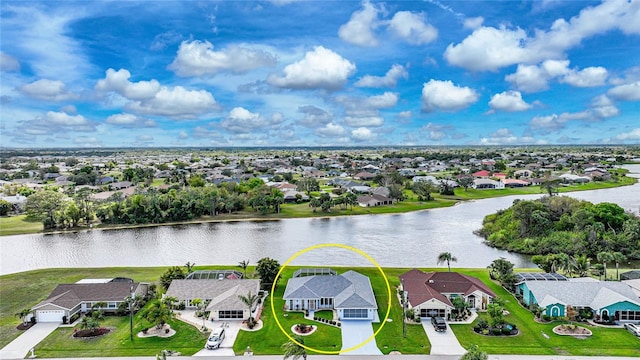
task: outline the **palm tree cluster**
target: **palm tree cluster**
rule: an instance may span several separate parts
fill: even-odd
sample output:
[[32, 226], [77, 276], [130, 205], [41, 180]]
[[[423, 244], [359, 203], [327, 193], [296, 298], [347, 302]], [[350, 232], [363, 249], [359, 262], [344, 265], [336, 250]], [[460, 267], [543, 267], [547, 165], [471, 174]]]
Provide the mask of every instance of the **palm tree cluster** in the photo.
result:
[[322, 193], [319, 197], [315, 197], [310, 200], [309, 205], [311, 208], [312, 206], [314, 213], [318, 207], [324, 212], [330, 212], [332, 207], [338, 206], [342, 206], [344, 210], [349, 205], [352, 211], [353, 206], [358, 204], [357, 195], [351, 192], [347, 192], [340, 196], [332, 198], [330, 194], [326, 193]]

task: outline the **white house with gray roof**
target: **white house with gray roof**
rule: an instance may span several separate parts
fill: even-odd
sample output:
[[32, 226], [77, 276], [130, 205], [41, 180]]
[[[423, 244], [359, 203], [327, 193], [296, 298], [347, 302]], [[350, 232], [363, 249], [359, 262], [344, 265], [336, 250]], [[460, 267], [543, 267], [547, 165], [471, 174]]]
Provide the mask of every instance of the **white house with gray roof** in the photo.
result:
[[191, 300], [198, 298], [207, 303], [206, 310], [211, 312], [209, 317], [214, 320], [225, 320], [240, 319], [245, 320], [249, 318], [250, 312], [247, 306], [239, 299], [239, 295], [246, 296], [250, 291], [253, 295], [258, 294], [260, 283], [258, 279], [230, 279], [176, 279], [172, 281], [165, 295], [175, 297], [180, 302], [184, 302], [186, 308], [191, 309], [196, 309]]
[[336, 310], [340, 320], [377, 320], [377, 305], [369, 278], [357, 272], [351, 270], [339, 275], [320, 275], [296, 277], [289, 279], [283, 298], [285, 302], [285, 311], [295, 311]]

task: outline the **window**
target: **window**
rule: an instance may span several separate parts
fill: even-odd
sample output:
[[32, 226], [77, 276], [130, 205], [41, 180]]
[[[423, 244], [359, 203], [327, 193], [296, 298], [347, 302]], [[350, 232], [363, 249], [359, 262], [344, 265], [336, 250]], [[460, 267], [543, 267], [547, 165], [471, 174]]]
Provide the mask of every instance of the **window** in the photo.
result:
[[116, 309], [117, 307], [117, 303], [115, 302], [108, 302], [107, 304], [107, 308], [110, 309]]
[[244, 317], [243, 310], [220, 310], [218, 313], [218, 317], [221, 319], [241, 319]]
[[368, 316], [368, 310], [366, 309], [344, 309], [343, 312], [343, 317], [344, 319], [353, 318], [367, 318]]
[[616, 312], [618, 316], [618, 320], [623, 321], [640, 321], [640, 311], [619, 311], [617, 312]]

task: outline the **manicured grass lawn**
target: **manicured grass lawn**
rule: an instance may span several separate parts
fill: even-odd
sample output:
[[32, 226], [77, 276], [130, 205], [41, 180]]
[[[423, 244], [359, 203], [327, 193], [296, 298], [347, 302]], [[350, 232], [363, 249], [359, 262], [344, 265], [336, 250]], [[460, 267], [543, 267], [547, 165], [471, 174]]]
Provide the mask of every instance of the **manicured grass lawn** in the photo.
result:
[[[493, 291], [501, 298], [505, 300], [505, 307], [511, 314], [505, 317], [506, 321], [515, 324], [520, 330], [520, 335], [511, 337], [493, 337], [476, 334], [472, 329], [475, 323], [470, 325], [455, 325], [451, 326], [461, 344], [467, 349], [472, 343], [478, 345], [481, 350], [489, 353], [512, 354], [540, 354], [577, 355], [640, 356], [640, 341], [623, 329], [610, 329], [587, 326], [593, 333], [592, 337], [585, 339], [577, 339], [570, 336], [559, 336], [552, 332], [553, 327], [562, 323], [559, 322], [544, 324], [536, 323], [533, 319], [533, 314], [521, 306], [513, 296], [497, 284], [491, 281], [486, 270], [482, 269], [469, 269], [462, 272], [477, 277], [490, 286]], [[549, 335], [549, 340], [542, 334]]]
[[0, 236], [14, 235], [19, 234], [37, 233], [43, 231], [43, 226], [42, 222], [34, 220], [27, 220], [26, 215], [16, 215], [18, 216], [0, 217]]
[[134, 334], [133, 341], [130, 340], [129, 320], [128, 316], [120, 317], [112, 316], [106, 317], [100, 326], [112, 329], [110, 333], [93, 339], [79, 339], [71, 337], [74, 331], [72, 327], [60, 327], [35, 347], [35, 353], [40, 357], [46, 358], [69, 357], [104, 357], [127, 356], [153, 356], [163, 350], [171, 350], [178, 351], [185, 355], [191, 355], [202, 349], [208, 336], [208, 332], [201, 332], [193, 326], [178, 320], [168, 322], [177, 334], [167, 338], [154, 337], [140, 338], [135, 335], [144, 328], [152, 326], [145, 320], [140, 318], [138, 313], [134, 318]]
[[[551, 330], [556, 324], [540, 324], [533, 321], [533, 315], [517, 303], [516, 299], [497, 284], [490, 280], [486, 269], [453, 269], [479, 278], [490, 286], [495, 293], [505, 300], [505, 307], [510, 313], [505, 319], [520, 328], [520, 335], [513, 337], [491, 337], [475, 334], [472, 330], [473, 325], [451, 325], [452, 329], [465, 349], [474, 343], [487, 353], [512, 354], [536, 354], [622, 356], [640, 356], [640, 341], [623, 329], [610, 329], [589, 327], [594, 335], [588, 339], [582, 340], [555, 335]], [[71, 283], [84, 278], [101, 278], [121, 276], [131, 277], [137, 281], [156, 281], [167, 267], [148, 268], [47, 269], [0, 276], [0, 347], [3, 347], [21, 333], [16, 328], [20, 321], [14, 314], [24, 308], [32, 306], [45, 299], [58, 283]], [[187, 355], [202, 348], [207, 334], [202, 334], [194, 327], [175, 320], [171, 324], [180, 332], [171, 339], [154, 338], [129, 340], [128, 318], [108, 317], [104, 324], [117, 329], [113, 333], [96, 340], [70, 339], [72, 328], [60, 328], [35, 349], [39, 357], [153, 355], [163, 349], [177, 350]], [[390, 322], [386, 322], [376, 339], [379, 349], [386, 354], [396, 349], [405, 354], [429, 354], [430, 345], [421, 325], [407, 325], [407, 336], [403, 338], [402, 309], [395, 296], [395, 287], [399, 285], [398, 276], [410, 269], [386, 268], [385, 272], [392, 288]], [[297, 323], [303, 322], [320, 326], [316, 333], [304, 338], [307, 345], [323, 350], [332, 351], [341, 349], [341, 336], [338, 328], [303, 319], [300, 313], [290, 313], [284, 318], [282, 309], [284, 304], [282, 297], [287, 280], [298, 267], [287, 267], [275, 293], [277, 315], [286, 330]], [[282, 354], [281, 345], [289, 340], [279, 329], [273, 317], [268, 299], [261, 316], [265, 328], [256, 332], [241, 331], [234, 346], [235, 354], [243, 354], [248, 345], [257, 354]], [[370, 277], [379, 309], [379, 315], [382, 320], [389, 300], [384, 280], [375, 268], [351, 268]], [[136, 320], [136, 332], [148, 325], [142, 320]], [[229, 268], [230, 266], [201, 266], [197, 269]], [[341, 274], [348, 268], [333, 268]], [[515, 271], [536, 271], [536, 269], [518, 269]], [[442, 269], [424, 269], [424, 271], [442, 271]], [[374, 324], [375, 331], [383, 324]], [[543, 332], [551, 338], [545, 339]], [[254, 271], [252, 266], [247, 273]]]

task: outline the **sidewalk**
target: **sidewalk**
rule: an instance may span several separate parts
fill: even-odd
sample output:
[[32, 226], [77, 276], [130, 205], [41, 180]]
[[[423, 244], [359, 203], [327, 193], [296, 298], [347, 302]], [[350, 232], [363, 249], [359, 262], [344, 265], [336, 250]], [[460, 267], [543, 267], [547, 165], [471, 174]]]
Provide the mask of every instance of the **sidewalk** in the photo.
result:
[[[345, 357], [349, 360], [367, 360], [371, 359], [376, 360], [456, 360], [461, 357], [457, 355], [380, 355], [376, 356], [372, 355], [309, 355], [308, 360], [335, 360], [339, 357]], [[496, 355], [490, 354], [487, 360], [613, 360], [638, 360], [634, 357], [586, 356], [556, 355]], [[222, 360], [227, 359], [229, 360], [243, 358], [261, 360], [283, 360], [283, 355], [270, 355], [266, 356], [247, 356], [201, 357], [196, 358], [188, 357], [166, 357], [170, 360], [197, 359], [200, 360]], [[151, 357], [120, 357], [106, 358], [110, 360], [155, 360], [155, 356]], [[75, 358], [72, 360], [96, 360], [96, 358]]]

